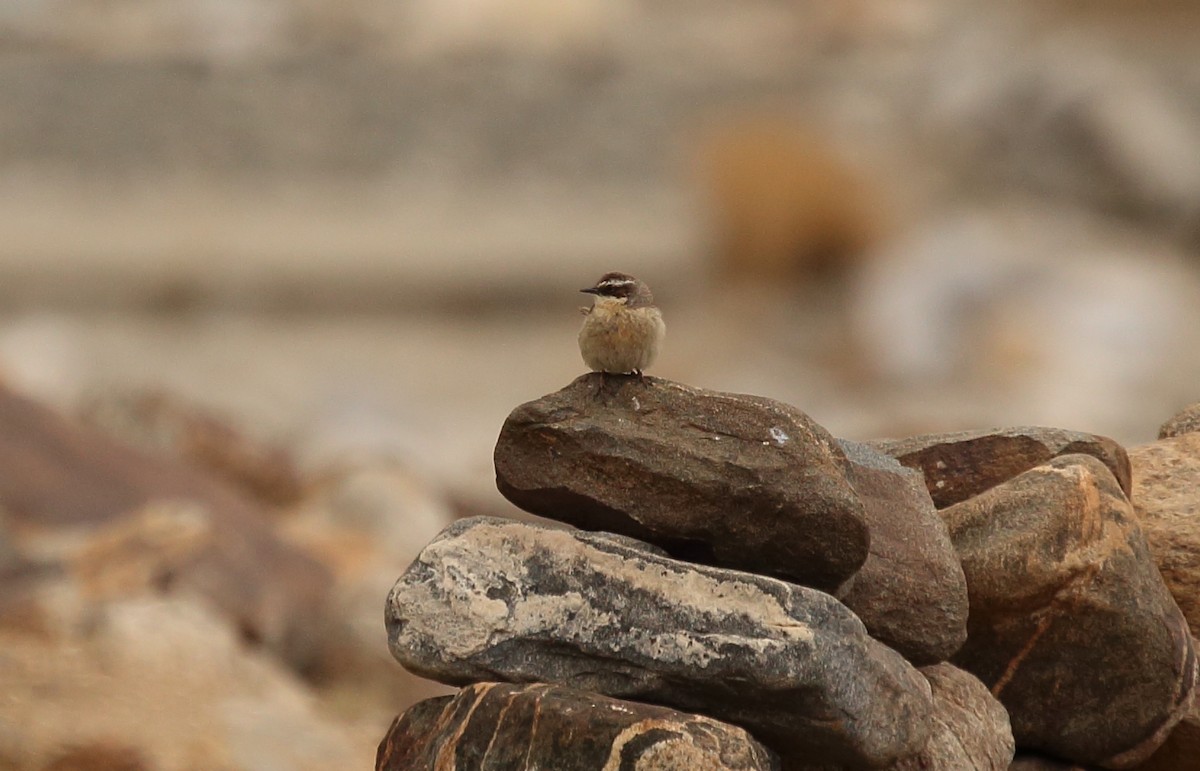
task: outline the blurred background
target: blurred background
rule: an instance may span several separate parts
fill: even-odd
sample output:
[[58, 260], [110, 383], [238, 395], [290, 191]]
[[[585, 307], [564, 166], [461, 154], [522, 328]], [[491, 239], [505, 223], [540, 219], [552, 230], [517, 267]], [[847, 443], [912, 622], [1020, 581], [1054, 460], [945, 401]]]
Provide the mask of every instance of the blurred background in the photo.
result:
[[390, 719], [412, 701], [442, 691], [402, 672], [387, 653], [381, 613], [385, 592], [422, 545], [455, 516], [513, 513], [493, 489], [490, 448], [508, 411], [578, 376], [579, 290], [612, 269], [648, 280], [669, 323], [667, 345], [653, 374], [703, 387], [760, 394], [797, 405], [838, 436], [860, 438], [1038, 423], [1147, 442], [1164, 419], [1200, 396], [1200, 6], [1184, 1], [742, 0], [4, 0], [0, 12], [0, 769], [299, 769], [367, 767]]

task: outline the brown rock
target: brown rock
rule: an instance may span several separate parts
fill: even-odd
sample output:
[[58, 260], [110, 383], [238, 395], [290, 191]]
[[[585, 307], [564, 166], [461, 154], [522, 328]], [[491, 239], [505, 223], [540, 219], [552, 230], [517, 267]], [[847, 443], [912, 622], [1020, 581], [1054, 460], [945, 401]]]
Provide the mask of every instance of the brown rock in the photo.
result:
[[979, 677], [1008, 709], [1018, 746], [1081, 763], [1128, 769], [1149, 756], [1186, 712], [1195, 689], [1196, 661], [1185, 621], [1162, 582], [1128, 500], [1105, 464], [1088, 455], [1062, 456], [943, 511], [966, 574], [971, 604], [968, 640], [953, 661]]
[[1200, 433], [1190, 433], [1138, 446], [1130, 450], [1130, 458], [1133, 469], [1133, 503], [1162, 576], [1194, 632], [1200, 629]]
[[753, 574], [682, 562], [607, 536], [491, 518], [477, 518], [455, 522], [421, 552], [390, 593], [384, 613], [392, 654], [409, 670], [453, 685], [486, 681], [549, 682], [709, 715], [742, 726], [780, 752], [804, 752], [809, 761], [878, 767], [918, 751], [927, 742], [931, 707], [930, 684], [896, 652], [869, 637], [860, 620], [832, 597], [817, 590]]
[[162, 391], [149, 391], [129, 394], [114, 394], [92, 399], [83, 410], [83, 419], [90, 425], [104, 431], [120, 441], [150, 454], [167, 455], [208, 470], [218, 477], [269, 504], [288, 505], [298, 501], [302, 492], [302, 483], [292, 457], [281, 448], [257, 441], [234, 428], [216, 415]]
[[921, 670], [931, 683], [934, 701], [933, 730], [929, 743], [916, 755], [893, 764], [889, 771], [961, 771], [968, 768], [977, 771], [1007, 771], [1014, 754], [1015, 746], [1007, 712], [1001, 704], [975, 676], [944, 662]]
[[142, 755], [136, 748], [108, 743], [93, 743], [70, 748], [43, 768], [43, 771], [148, 771], [149, 767]]
[[[1007, 712], [982, 683], [972, 675], [947, 663], [921, 669], [932, 686], [933, 700], [932, 720], [933, 728], [929, 741], [920, 752], [886, 766], [887, 771], [1007, 771], [1014, 754], [1014, 742]], [[784, 771], [856, 771], [857, 767], [809, 764], [804, 753], [782, 757]]]
[[494, 453], [498, 488], [509, 500], [525, 510], [587, 529], [612, 531], [660, 545], [681, 558], [750, 570], [825, 589], [835, 589], [855, 572], [867, 558], [869, 538], [862, 505], [846, 477], [846, 459], [832, 436], [799, 410], [765, 398], [706, 391], [655, 378], [609, 377], [607, 388], [599, 374], [581, 376], [564, 389], [516, 408], [505, 422]]
[[742, 729], [704, 717], [557, 686], [540, 684], [520, 685], [481, 683], [460, 691], [456, 696], [433, 699], [417, 704], [396, 719], [378, 748], [376, 771], [420, 771], [444, 767], [464, 771], [522, 771], [526, 769], [553, 769], [557, 771], [586, 771], [618, 767], [632, 771], [697, 771], [701, 769], [728, 769], [732, 771], [767, 771], [779, 768], [777, 758]]
[[967, 638], [968, 597], [964, 574], [945, 525], [935, 509], [919, 472], [901, 466], [897, 461], [864, 445], [842, 441], [841, 445], [851, 461], [849, 479], [864, 505], [864, 513], [872, 534], [869, 555], [863, 566], [838, 594], [839, 599], [859, 616], [872, 636], [901, 653], [913, 664], [924, 665], [947, 660]]
[[1124, 449], [1113, 440], [1095, 435], [1045, 427], [1021, 427], [924, 435], [894, 440], [875, 440], [867, 443], [900, 461], [903, 465], [923, 471], [930, 494], [936, 506], [941, 509], [972, 497], [1055, 457], [1077, 453], [1094, 456], [1107, 466], [1128, 496], [1131, 488], [1129, 462]]
[[1163, 439], [1190, 433], [1200, 432], [1200, 401], [1190, 405], [1164, 423], [1159, 429], [1158, 438]]
[[[238, 490], [196, 468], [167, 457], [144, 455], [112, 440], [102, 433], [71, 423], [33, 401], [0, 388], [0, 502], [10, 534], [34, 552], [62, 552], [84, 535], [110, 526], [120, 530], [119, 521], [139, 517], [149, 503], [166, 500], [187, 501], [201, 521], [202, 542], [168, 577], [172, 587], [199, 592], [237, 621], [247, 635], [289, 650], [298, 643], [298, 623], [305, 623], [326, 600], [331, 582], [327, 571], [314, 560], [275, 536], [262, 509]], [[116, 540], [132, 547], [139, 538], [169, 537], [161, 533], [116, 535]]]
[[1059, 761], [1034, 755], [1022, 755], [1014, 760], [1007, 771], [1090, 771], [1090, 769], [1079, 765]]
[[[1166, 741], [1148, 760], [1136, 767], [1137, 771], [1182, 771], [1200, 767], [1200, 700], [1193, 700], [1193, 704], [1183, 718], [1171, 732]], [[1193, 637], [1193, 648], [1197, 647], [1197, 643]]]

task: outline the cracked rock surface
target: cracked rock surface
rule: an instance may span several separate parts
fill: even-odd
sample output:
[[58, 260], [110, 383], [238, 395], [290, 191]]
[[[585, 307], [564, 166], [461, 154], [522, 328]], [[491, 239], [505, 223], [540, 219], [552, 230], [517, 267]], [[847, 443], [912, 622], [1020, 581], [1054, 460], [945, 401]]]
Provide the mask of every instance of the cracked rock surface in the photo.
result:
[[390, 593], [385, 613], [393, 655], [411, 671], [451, 684], [496, 680], [519, 682], [546, 681], [608, 695], [693, 710], [745, 727], [780, 753], [801, 752], [813, 762], [879, 767], [921, 750], [929, 736], [932, 705], [929, 682], [897, 653], [869, 637], [859, 619], [829, 594], [757, 575], [681, 562], [606, 537], [491, 518], [474, 518], [455, 523], [423, 550]]

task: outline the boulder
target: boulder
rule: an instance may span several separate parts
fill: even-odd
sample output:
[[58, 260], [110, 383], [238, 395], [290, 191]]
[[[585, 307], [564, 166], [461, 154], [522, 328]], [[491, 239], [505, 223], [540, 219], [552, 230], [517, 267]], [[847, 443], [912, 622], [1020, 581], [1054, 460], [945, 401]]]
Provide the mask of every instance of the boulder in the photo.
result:
[[483, 683], [468, 687], [456, 695], [421, 701], [396, 719], [379, 746], [375, 771], [423, 771], [436, 768], [453, 768], [457, 771], [519, 771], [538, 769], [581, 771], [618, 767], [630, 771], [695, 771], [699, 769], [727, 769], [731, 771], [778, 771], [778, 758], [742, 729], [702, 716], [608, 697], [555, 685]]
[[964, 574], [945, 525], [932, 502], [919, 472], [901, 466], [897, 461], [860, 443], [840, 442], [850, 461], [849, 478], [862, 503], [871, 534], [870, 550], [865, 564], [838, 594], [838, 598], [860, 617], [871, 636], [895, 649], [917, 666], [943, 662], [955, 653], [967, 637], [968, 597]]
[[958, 503], [1061, 455], [1085, 454], [1094, 456], [1107, 466], [1128, 496], [1131, 488], [1129, 461], [1123, 448], [1113, 440], [1097, 435], [1044, 427], [1019, 427], [922, 435], [899, 439], [874, 440], [867, 443], [900, 461], [903, 465], [922, 471], [930, 494], [939, 509]]
[[372, 746], [348, 721], [338, 719], [316, 702], [308, 683], [284, 667], [264, 649], [245, 645], [235, 624], [197, 597], [142, 598], [86, 602], [87, 617], [56, 639], [0, 627], [0, 673], [5, 695], [0, 701], [0, 761], [11, 758], [21, 761], [7, 768], [70, 771], [136, 771], [288, 769], [302, 771], [369, 768]]
[[[327, 601], [332, 581], [327, 570], [303, 551], [277, 538], [265, 509], [232, 485], [176, 458], [141, 453], [115, 441], [103, 433], [71, 422], [37, 403], [0, 387], [0, 505], [19, 551], [65, 558], [73, 545], [98, 531], [117, 532], [116, 540], [135, 548], [144, 511], [165, 501], [183, 501], [194, 513], [184, 517], [190, 524], [166, 529], [183, 533], [181, 545], [188, 557], [160, 576], [163, 587], [199, 593], [232, 618], [249, 638], [264, 641], [294, 657], [303, 657], [307, 624]], [[149, 527], [157, 534], [164, 530], [152, 522]]]
[[1130, 458], [1133, 469], [1133, 500], [1136, 512], [1162, 576], [1194, 632], [1200, 631], [1200, 433], [1188, 433], [1131, 448]]
[[1089, 769], [1082, 766], [1036, 755], [1024, 754], [1014, 759], [1007, 771], [1089, 771]]
[[318, 558], [334, 575], [329, 609], [312, 628], [312, 654], [303, 670], [307, 679], [338, 704], [373, 708], [388, 717], [422, 699], [449, 693], [446, 687], [409, 674], [398, 667], [380, 638], [379, 608], [398, 575], [431, 539], [455, 518], [450, 506], [436, 490], [408, 468], [388, 460], [332, 468], [312, 481], [305, 499], [276, 527], [280, 536]]
[[1158, 438], [1162, 439], [1174, 437], [1184, 434], [1200, 432], [1200, 401], [1190, 405], [1164, 423], [1159, 429]]
[[[1192, 705], [1183, 718], [1174, 728], [1161, 747], [1143, 763], [1137, 766], [1137, 771], [1182, 771], [1200, 766], [1200, 700], [1194, 699]], [[1198, 645], [1193, 636], [1193, 648]]]
[[970, 499], [941, 511], [963, 563], [970, 595], [969, 638], [952, 661], [980, 678], [1008, 709], [1018, 746], [1076, 762], [1114, 768], [1130, 768], [1150, 755], [1187, 711], [1196, 684], [1196, 661], [1186, 623], [1158, 574], [1129, 502], [1107, 466], [1088, 454], [1058, 457]]
[[[932, 732], [929, 741], [918, 753], [886, 766], [886, 771], [1007, 771], [1014, 754], [1014, 742], [1007, 712], [982, 683], [972, 675], [947, 663], [942, 663], [921, 670], [931, 684], [933, 697]], [[803, 753], [783, 757], [783, 771], [857, 771], [858, 767], [825, 764], [813, 765]]]
[[174, 458], [205, 470], [251, 496], [271, 505], [286, 506], [298, 502], [303, 494], [303, 483], [295, 461], [285, 449], [256, 439], [239, 430], [216, 414], [162, 390], [108, 392], [93, 396], [84, 406], [81, 417], [88, 425], [103, 431], [119, 441], [150, 454]]
[[496, 483], [504, 496], [526, 511], [588, 529], [613, 531], [658, 544], [678, 557], [770, 575], [827, 590], [835, 590], [861, 566], [868, 555], [869, 535], [862, 504], [847, 478], [844, 453], [827, 431], [797, 409], [769, 399], [702, 390], [657, 378], [607, 377], [594, 373], [582, 376], [562, 390], [517, 407], [506, 420], [495, 448]]
[[917, 755], [900, 761], [889, 767], [889, 771], [961, 771], [968, 768], [977, 771], [1006, 771], [1014, 755], [1015, 747], [1008, 715], [1003, 706], [976, 677], [947, 663], [921, 669], [931, 684], [934, 702], [933, 729], [930, 741]]
[[457, 521], [426, 547], [393, 588], [385, 610], [392, 654], [410, 671], [454, 685], [483, 681], [546, 682], [703, 713], [745, 727], [780, 753], [804, 752], [812, 762], [882, 766], [920, 750], [929, 737], [930, 684], [897, 653], [869, 637], [860, 620], [827, 593], [770, 578], [678, 561], [609, 537], [490, 518]]

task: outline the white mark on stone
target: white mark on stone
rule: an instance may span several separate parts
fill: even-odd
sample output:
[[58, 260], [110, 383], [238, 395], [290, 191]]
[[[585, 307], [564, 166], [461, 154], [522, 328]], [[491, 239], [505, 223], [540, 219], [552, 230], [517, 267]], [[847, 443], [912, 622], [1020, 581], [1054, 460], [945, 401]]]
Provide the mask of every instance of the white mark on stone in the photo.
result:
[[640, 411], [641, 405], [640, 407], [640, 402], [636, 396], [632, 398], [633, 407], [635, 411]]
[[786, 444], [790, 439], [787, 433], [778, 427], [771, 427], [768, 432], [777, 445], [782, 446]]
[[945, 487], [946, 483], [945, 480], [938, 480], [935, 484], [936, 489], [941, 489]]
[[947, 464], [942, 460], [938, 460], [935, 464], [935, 468], [939, 469], [943, 469], [947, 468]]

